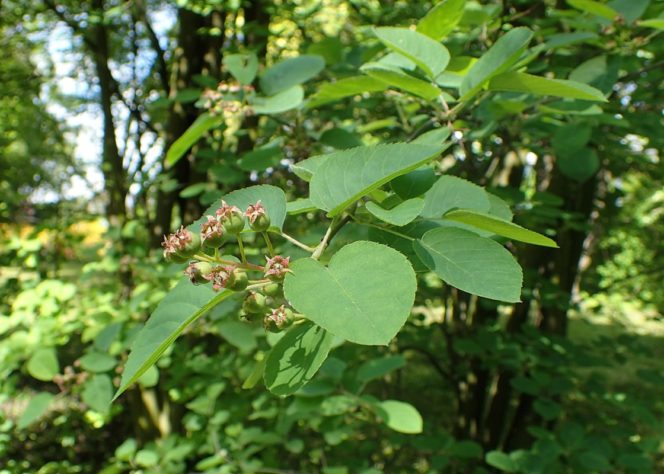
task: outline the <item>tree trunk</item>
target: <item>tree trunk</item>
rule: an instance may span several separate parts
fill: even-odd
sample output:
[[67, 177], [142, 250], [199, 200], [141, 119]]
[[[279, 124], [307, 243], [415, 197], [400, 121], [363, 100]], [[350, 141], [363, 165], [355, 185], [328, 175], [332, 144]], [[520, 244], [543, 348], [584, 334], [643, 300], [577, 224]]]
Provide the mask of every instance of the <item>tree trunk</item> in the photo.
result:
[[[106, 26], [102, 23], [96, 23], [90, 26], [90, 38], [95, 47], [91, 52], [99, 82], [100, 90], [100, 104], [102, 112], [103, 124], [102, 169], [104, 175], [105, 189], [108, 196], [107, 215], [111, 224], [122, 224], [126, 217], [126, 205], [125, 201], [127, 194], [126, 172], [123, 165], [123, 159], [119, 152], [115, 134], [115, 125], [112, 107], [112, 100], [114, 92], [114, 83], [108, 62], [110, 56]], [[93, 0], [93, 9], [101, 13], [104, 7], [103, 0]]]
[[[223, 37], [224, 15], [220, 12], [213, 12], [207, 17], [182, 8], [178, 10], [178, 46], [176, 50], [171, 73], [170, 98], [174, 99], [178, 91], [188, 87], [196, 87], [194, 75], [208, 75], [218, 80], [220, 76], [221, 52]], [[205, 173], [198, 172], [193, 168], [194, 157], [190, 150], [170, 171], [170, 176], [177, 181], [178, 185], [174, 191], [158, 191], [155, 224], [153, 230], [153, 246], [157, 246], [162, 236], [170, 231], [174, 207], [178, 204], [180, 221], [184, 224], [199, 216], [202, 211], [197, 200], [188, 200], [179, 197], [180, 191], [191, 183], [205, 181]], [[183, 104], [175, 102], [171, 107], [165, 130], [165, 152], [186, 131], [199, 115], [199, 111], [191, 104]], [[204, 36], [200, 33], [201, 29], [211, 26], [222, 29], [222, 34], [216, 37]]]

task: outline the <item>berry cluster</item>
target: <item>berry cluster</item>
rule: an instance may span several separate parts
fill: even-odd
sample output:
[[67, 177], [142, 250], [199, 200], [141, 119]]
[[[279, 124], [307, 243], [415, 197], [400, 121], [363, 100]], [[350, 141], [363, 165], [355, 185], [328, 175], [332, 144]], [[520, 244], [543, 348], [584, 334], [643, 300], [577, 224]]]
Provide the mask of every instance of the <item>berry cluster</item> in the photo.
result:
[[[283, 296], [282, 285], [285, 276], [289, 271], [289, 258], [278, 255], [267, 257], [264, 265], [259, 265], [246, 261], [240, 234], [245, 228], [245, 217], [249, 225], [250, 231], [262, 233], [271, 251], [271, 244], [266, 232], [270, 226], [270, 219], [260, 200], [250, 206], [244, 211], [223, 201], [221, 207], [215, 211], [215, 215], [206, 216], [207, 221], [202, 223], [199, 235], [183, 227], [174, 233], [164, 237], [162, 245], [165, 260], [176, 263], [190, 262], [184, 272], [194, 284], [211, 284], [214, 291], [226, 290], [247, 292], [242, 307], [241, 319], [251, 322], [262, 316], [265, 329], [274, 332], [278, 332], [291, 325], [294, 320], [293, 311], [286, 306]], [[236, 237], [241, 257], [240, 261], [232, 261], [221, 258], [219, 250], [228, 240], [230, 235]], [[262, 272], [262, 278], [252, 280], [248, 275], [252, 272]]]
[[228, 84], [221, 82], [216, 89], [205, 89], [196, 105], [202, 108], [208, 110], [211, 115], [224, 115], [225, 112], [232, 114], [241, 112], [245, 115], [252, 115], [253, 112], [250, 106], [243, 100], [245, 96], [254, 94], [254, 88], [250, 85]]

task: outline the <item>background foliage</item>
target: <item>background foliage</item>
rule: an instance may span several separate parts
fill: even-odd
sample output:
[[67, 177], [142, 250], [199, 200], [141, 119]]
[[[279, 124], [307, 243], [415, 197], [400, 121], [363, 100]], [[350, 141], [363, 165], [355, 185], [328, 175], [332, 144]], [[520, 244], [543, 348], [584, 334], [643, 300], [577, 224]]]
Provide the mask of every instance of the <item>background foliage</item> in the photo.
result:
[[[0, 473], [146, 472], [265, 473], [605, 472], [644, 473], [662, 471], [662, 309], [662, 87], [663, 3], [655, 0], [444, 2], [302, 1], [36, 1], [4, 0], [0, 6], [0, 35], [4, 53], [0, 68], [0, 335]], [[229, 298], [195, 323], [112, 405], [132, 343], [146, 320], [181, 275], [182, 266], [164, 262], [158, 245], [164, 233], [197, 220], [208, 206], [234, 190], [261, 183], [283, 188], [288, 202], [284, 231], [315, 247], [327, 225], [322, 208], [332, 213], [350, 197], [324, 188], [339, 173], [330, 165], [318, 174], [310, 157], [363, 145], [416, 141], [440, 146], [451, 132], [448, 146], [432, 166], [374, 191], [359, 220], [384, 229], [348, 222], [335, 236], [323, 261], [352, 242], [366, 239], [392, 246], [408, 256], [419, 274], [415, 304], [406, 325], [388, 345], [369, 347], [332, 340], [330, 354], [311, 382], [283, 399], [255, 384], [278, 337], [237, 319], [241, 299]], [[429, 202], [448, 203], [452, 199], [432, 183], [440, 173], [466, 203], [485, 198], [454, 176], [487, 188], [494, 214], [555, 239], [559, 249], [500, 240], [523, 267], [523, 290], [505, 303], [472, 295], [439, 281], [404, 241], [384, 227], [418, 239], [426, 229], [383, 199], [392, 191], [404, 201], [428, 193]], [[102, 187], [90, 199], [70, 196], [72, 174], [85, 179], [85, 161], [75, 155], [70, 113], [91, 109], [99, 119], [97, 162]], [[55, 33], [64, 32], [80, 86], [75, 94], [61, 94], [49, 46]], [[285, 240], [274, 238], [279, 251], [296, 259], [308, 254]], [[449, 209], [433, 211], [415, 200], [416, 216], [437, 217]], [[249, 258], [262, 259], [261, 241], [248, 239]], [[471, 291], [496, 298], [492, 284]], [[411, 27], [405, 41], [393, 27]], [[451, 211], [457, 223], [474, 217]], [[432, 41], [418, 41], [415, 30]]]

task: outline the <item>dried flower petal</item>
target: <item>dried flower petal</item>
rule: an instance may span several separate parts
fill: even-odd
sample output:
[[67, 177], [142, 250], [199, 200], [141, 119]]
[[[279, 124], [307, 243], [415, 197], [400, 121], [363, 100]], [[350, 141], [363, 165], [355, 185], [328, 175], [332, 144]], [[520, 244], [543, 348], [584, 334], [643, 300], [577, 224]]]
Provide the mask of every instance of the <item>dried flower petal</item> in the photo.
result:
[[253, 205], [248, 206], [247, 211], [246, 209], [245, 216], [250, 220], [248, 221], [252, 224], [261, 216], [267, 215], [264, 207], [261, 203], [261, 199]]
[[266, 257], [267, 261], [265, 268], [265, 277], [275, 279], [282, 279], [289, 271], [289, 265], [290, 257], [285, 257], [278, 255], [271, 258]]

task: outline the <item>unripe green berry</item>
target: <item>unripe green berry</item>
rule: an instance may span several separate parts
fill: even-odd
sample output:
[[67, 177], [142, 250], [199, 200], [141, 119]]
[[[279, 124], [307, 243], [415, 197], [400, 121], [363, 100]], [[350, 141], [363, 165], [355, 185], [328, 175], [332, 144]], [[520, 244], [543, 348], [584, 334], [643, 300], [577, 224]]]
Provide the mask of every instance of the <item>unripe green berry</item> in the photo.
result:
[[294, 322], [294, 315], [292, 310], [282, 305], [271, 312], [270, 314], [266, 315], [263, 321], [265, 329], [271, 332], [279, 332], [288, 327]]
[[201, 223], [201, 236], [203, 241], [203, 245], [208, 248], [215, 249], [219, 248], [223, 244], [224, 238], [224, 231], [220, 222], [214, 216], [207, 216], [207, 222]]
[[255, 221], [250, 224], [251, 229], [257, 232], [263, 232], [269, 229], [271, 223], [270, 218], [266, 215], [262, 215], [257, 217]]
[[205, 262], [192, 262], [187, 268], [184, 272], [189, 278], [193, 284], [204, 284], [210, 282], [206, 277], [212, 270], [212, 264]]
[[190, 258], [200, 250], [201, 246], [201, 240], [199, 235], [188, 231], [189, 235], [189, 240], [183, 244], [181, 249], [177, 250], [176, 253], [180, 256], [186, 258]]
[[266, 295], [272, 297], [278, 297], [282, 295], [282, 288], [281, 284], [276, 282], [272, 282], [262, 287], [262, 292]]
[[260, 200], [253, 205], [250, 205], [245, 212], [245, 216], [248, 218], [250, 227], [253, 230], [257, 232], [263, 232], [267, 230], [270, 226], [270, 219], [266, 212], [266, 211]]
[[216, 212], [216, 216], [223, 227], [225, 232], [234, 235], [239, 234], [244, 229], [245, 223], [244, 217], [241, 210], [238, 207], [229, 205], [224, 201], [222, 201], [222, 205]]
[[164, 256], [168, 261], [178, 263], [184, 263], [200, 249], [200, 237], [182, 226], [178, 231], [165, 237], [162, 246], [164, 249]]
[[235, 214], [235, 213], [222, 220], [222, 224], [224, 229], [227, 233], [235, 235], [240, 233], [244, 229], [245, 225], [245, 221], [244, 217], [240, 214]]
[[230, 273], [227, 280], [225, 287], [233, 291], [243, 291], [248, 285], [248, 276], [245, 270], [238, 268], [234, 268]]
[[186, 262], [190, 259], [187, 257], [183, 257], [175, 253], [165, 253], [165, 259], [170, 263], [172, 263], [181, 264]]
[[246, 296], [243, 302], [242, 308], [246, 313], [251, 314], [255, 314], [264, 313], [267, 309], [266, 302], [266, 298], [263, 294], [252, 291]]

